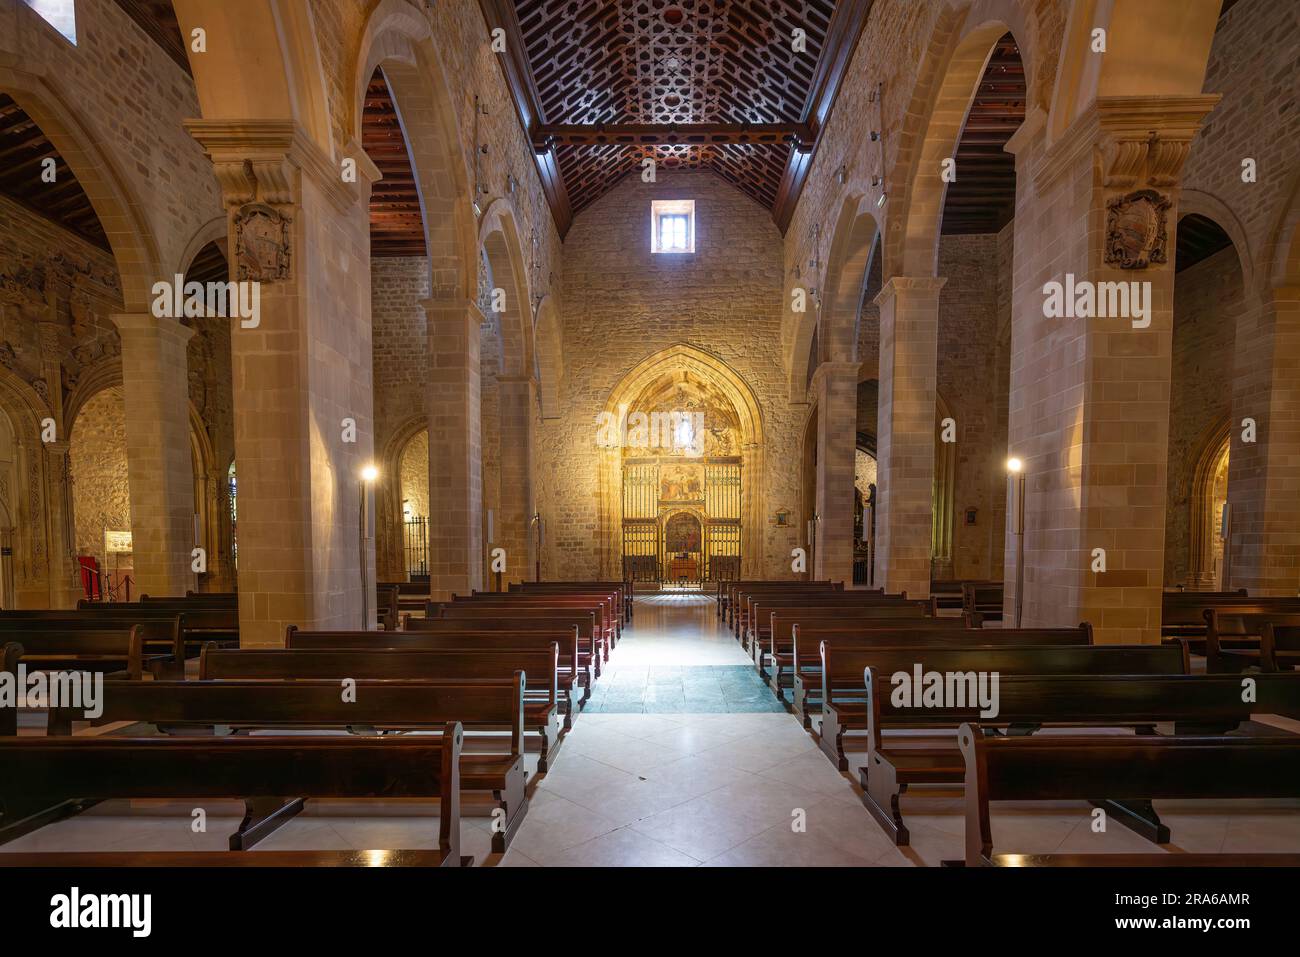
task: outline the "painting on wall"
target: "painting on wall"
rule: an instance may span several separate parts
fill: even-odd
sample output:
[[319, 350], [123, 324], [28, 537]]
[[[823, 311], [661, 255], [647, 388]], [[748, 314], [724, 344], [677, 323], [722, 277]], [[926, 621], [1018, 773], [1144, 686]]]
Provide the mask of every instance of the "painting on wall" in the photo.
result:
[[703, 470], [700, 465], [682, 464], [664, 464], [660, 474], [660, 498], [662, 502], [702, 502], [704, 498], [704, 481]]
[[669, 554], [696, 553], [700, 551], [702, 534], [699, 519], [692, 514], [683, 512], [672, 516], [668, 519], [665, 528], [666, 549]]

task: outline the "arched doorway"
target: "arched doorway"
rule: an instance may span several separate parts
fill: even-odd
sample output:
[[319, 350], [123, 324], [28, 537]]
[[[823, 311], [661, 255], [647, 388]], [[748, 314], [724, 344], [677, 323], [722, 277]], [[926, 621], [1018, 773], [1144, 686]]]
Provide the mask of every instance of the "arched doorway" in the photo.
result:
[[112, 386], [95, 393], [78, 411], [70, 433], [69, 454], [73, 504], [75, 553], [79, 556], [93, 558], [100, 573], [100, 594], [122, 600], [135, 594], [133, 548], [127, 457], [125, 405], [121, 386]]
[[[762, 425], [760, 409], [747, 385], [721, 360], [693, 347], [676, 346], [644, 361], [613, 391], [597, 425], [596, 443], [601, 450], [602, 564], [604, 575], [620, 575], [638, 581], [698, 587], [701, 583], [740, 577], [744, 568], [760, 568], [758, 517], [762, 515], [761, 468]], [[676, 547], [688, 545], [687, 514], [699, 525], [696, 548]]]
[[428, 526], [430, 519], [428, 429], [421, 429], [410, 438], [402, 452], [400, 462], [400, 509], [402, 533], [402, 567], [407, 581], [425, 581], [429, 577]]

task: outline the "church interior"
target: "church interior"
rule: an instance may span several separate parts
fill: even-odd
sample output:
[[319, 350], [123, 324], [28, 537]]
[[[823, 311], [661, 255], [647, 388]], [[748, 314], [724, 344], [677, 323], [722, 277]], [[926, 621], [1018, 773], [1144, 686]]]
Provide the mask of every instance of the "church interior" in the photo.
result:
[[242, 867], [1300, 867], [1300, 3], [1279, 0], [0, 0], [0, 868]]

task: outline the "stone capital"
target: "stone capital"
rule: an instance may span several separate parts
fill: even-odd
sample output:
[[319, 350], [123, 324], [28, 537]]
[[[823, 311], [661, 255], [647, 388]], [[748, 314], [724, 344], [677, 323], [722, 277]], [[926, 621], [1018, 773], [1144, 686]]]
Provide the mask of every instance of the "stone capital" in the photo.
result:
[[907, 277], [895, 276], [886, 281], [873, 301], [880, 306], [895, 300], [909, 300], [918, 301], [928, 299], [937, 300], [940, 291], [946, 282], [946, 277]]
[[148, 313], [116, 313], [109, 317], [117, 328], [124, 344], [128, 338], [138, 339], [142, 336], [156, 336], [163, 341], [168, 341], [184, 346], [196, 332], [192, 327], [186, 326], [176, 319], [155, 317]]
[[485, 321], [485, 317], [477, 303], [466, 298], [451, 297], [449, 298], [433, 298], [421, 300], [417, 303], [425, 310], [430, 331], [434, 331], [436, 326], [465, 322], [471, 324], [476, 329]]
[[1041, 179], [1040, 190], [1086, 157], [1090, 163], [1095, 151], [1100, 151], [1103, 170], [1103, 184], [1106, 188], [1126, 190], [1148, 186], [1167, 188], [1177, 183], [1193, 139], [1204, 119], [1222, 97], [1213, 94], [1191, 96], [1099, 97], [1051, 146], [1038, 172]]
[[261, 202], [284, 212], [302, 202], [301, 176], [309, 177], [338, 210], [346, 211], [369, 192], [370, 185], [379, 177], [379, 171], [359, 147], [349, 154], [357, 160], [358, 178], [356, 183], [344, 182], [341, 165], [322, 150], [297, 123], [290, 120], [251, 119], [239, 120], [210, 120], [192, 119], [185, 122], [185, 128], [204, 149], [213, 163], [214, 172], [221, 186], [225, 206], [232, 211], [252, 202]]

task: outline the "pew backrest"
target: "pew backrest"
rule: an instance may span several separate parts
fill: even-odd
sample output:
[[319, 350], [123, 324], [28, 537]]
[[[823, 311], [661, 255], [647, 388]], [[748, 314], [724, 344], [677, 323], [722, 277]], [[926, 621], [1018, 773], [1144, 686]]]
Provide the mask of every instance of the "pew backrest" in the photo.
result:
[[1150, 799], [1290, 798], [1300, 792], [1300, 737], [1100, 736], [986, 736], [978, 725], [962, 724], [957, 737], [966, 765], [966, 865], [977, 866], [986, 863], [994, 851], [989, 809], [989, 801], [1066, 800], [1112, 795]]
[[1187, 651], [1182, 645], [1134, 645], [994, 646], [870, 647], [841, 645], [823, 641], [821, 645], [821, 692], [824, 705], [845, 696], [865, 701], [866, 689], [864, 678], [867, 668], [889, 675], [899, 672], [913, 674], [918, 667], [924, 672], [961, 673], [1114, 675], [1131, 674], [1147, 675], [1188, 674], [1190, 669]]
[[368, 650], [222, 649], [212, 645], [205, 646], [200, 658], [199, 680], [371, 679], [376, 680], [470, 680], [474, 679], [505, 680], [522, 670], [529, 677], [529, 691], [542, 695], [553, 705], [558, 702], [558, 644], [552, 642], [548, 648], [486, 649], [384, 649]]
[[[347, 728], [432, 729], [455, 721], [466, 727], [488, 724], [508, 727], [510, 753], [523, 754], [525, 673], [518, 670], [509, 680], [465, 682], [430, 680], [356, 680], [355, 694], [344, 702], [337, 680], [246, 681], [224, 680], [130, 682], [118, 687], [104, 700], [102, 714], [91, 723], [98, 725], [124, 721], [147, 723], [159, 728], [225, 728], [282, 730]], [[50, 735], [70, 735], [72, 721], [83, 719], [81, 710], [59, 707], [51, 712], [48, 726]]]

